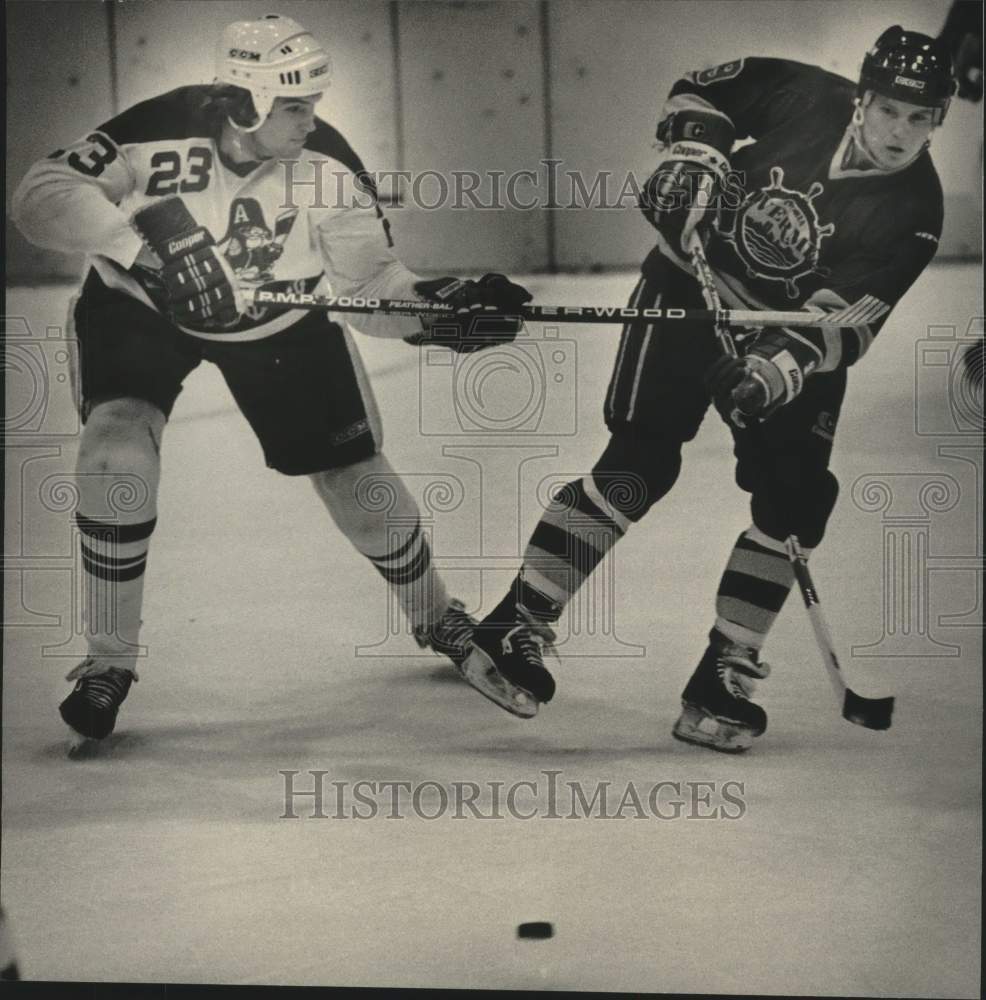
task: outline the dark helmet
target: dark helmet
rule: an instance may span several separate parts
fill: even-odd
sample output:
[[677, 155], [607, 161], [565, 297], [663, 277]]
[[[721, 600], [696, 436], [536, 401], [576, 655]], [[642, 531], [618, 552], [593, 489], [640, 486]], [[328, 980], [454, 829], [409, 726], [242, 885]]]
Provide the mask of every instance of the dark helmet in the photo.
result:
[[856, 94], [859, 98], [868, 90], [912, 104], [938, 109], [937, 125], [943, 120], [955, 88], [950, 52], [946, 43], [929, 36], [894, 25], [883, 32], [871, 49], [865, 55]]

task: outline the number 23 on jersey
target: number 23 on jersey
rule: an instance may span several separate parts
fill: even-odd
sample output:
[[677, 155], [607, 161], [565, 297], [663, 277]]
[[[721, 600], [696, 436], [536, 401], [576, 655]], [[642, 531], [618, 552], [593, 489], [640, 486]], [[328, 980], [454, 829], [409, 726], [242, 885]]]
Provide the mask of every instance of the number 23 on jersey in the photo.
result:
[[[153, 171], [149, 177], [145, 193], [152, 196], [160, 196], [177, 193], [194, 193], [204, 191], [209, 185], [213, 163], [213, 153], [207, 146], [193, 146], [186, 151], [183, 164], [182, 154], [176, 150], [160, 150], [151, 155], [150, 164]], [[95, 132], [86, 136], [86, 142], [92, 144], [90, 149], [76, 150], [69, 154], [66, 161], [69, 166], [80, 173], [93, 178], [99, 177], [109, 165], [115, 161], [118, 155], [116, 147], [101, 133]], [[58, 149], [47, 158], [55, 160], [66, 154], [64, 149]]]
[[194, 146], [187, 150], [185, 161], [185, 177], [179, 180], [183, 173], [182, 155], [174, 150], [165, 150], [156, 152], [151, 156], [150, 164], [154, 171], [150, 176], [145, 194], [156, 196], [178, 193], [194, 193], [204, 191], [210, 182], [213, 163], [213, 153], [208, 147]]

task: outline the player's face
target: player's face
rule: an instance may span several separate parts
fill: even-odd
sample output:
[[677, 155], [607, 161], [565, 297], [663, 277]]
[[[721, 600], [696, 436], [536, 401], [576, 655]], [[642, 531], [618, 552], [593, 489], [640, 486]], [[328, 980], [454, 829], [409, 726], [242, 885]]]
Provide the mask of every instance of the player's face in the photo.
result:
[[875, 94], [863, 110], [862, 139], [867, 149], [877, 164], [885, 169], [891, 169], [905, 165], [919, 153], [934, 127], [934, 113], [931, 109]]
[[270, 114], [261, 127], [252, 134], [257, 151], [262, 159], [281, 158], [295, 158], [299, 156], [306, 138], [315, 129], [314, 108], [321, 98], [320, 94], [308, 97], [290, 98], [276, 98]]

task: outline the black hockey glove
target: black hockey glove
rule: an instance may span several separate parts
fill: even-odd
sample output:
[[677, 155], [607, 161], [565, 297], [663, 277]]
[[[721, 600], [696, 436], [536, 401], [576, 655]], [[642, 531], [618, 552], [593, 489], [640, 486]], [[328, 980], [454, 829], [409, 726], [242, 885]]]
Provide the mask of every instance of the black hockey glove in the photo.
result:
[[689, 110], [675, 111], [660, 122], [657, 131], [657, 138], [665, 147], [663, 157], [641, 192], [640, 208], [647, 219], [658, 230], [672, 253], [687, 253], [693, 231], [704, 237], [718, 214], [718, 201], [730, 168], [728, 157], [735, 137], [735, 129], [729, 118], [715, 111]]
[[136, 212], [133, 218], [134, 227], [149, 247], [164, 262], [160, 274], [167, 296], [169, 316], [177, 323], [194, 327], [205, 326], [227, 326], [236, 322], [244, 308], [236, 290], [236, 280], [233, 271], [216, 248], [214, 239], [206, 228], [198, 224], [179, 196], [170, 196], [159, 200]]
[[733, 424], [741, 426], [758, 419], [766, 419], [778, 408], [794, 399], [803, 390], [805, 379], [818, 367], [819, 357], [817, 351], [792, 333], [781, 329], [761, 334], [744, 358], [721, 357], [706, 371], [705, 382], [711, 397], [720, 413]]
[[447, 277], [415, 283], [414, 290], [425, 300], [451, 304], [456, 312], [448, 317], [422, 318], [423, 332], [403, 339], [414, 345], [435, 344], [446, 346], [458, 353], [470, 353], [488, 347], [513, 341], [522, 327], [521, 307], [532, 299], [531, 292], [501, 274], [491, 273], [476, 281]]

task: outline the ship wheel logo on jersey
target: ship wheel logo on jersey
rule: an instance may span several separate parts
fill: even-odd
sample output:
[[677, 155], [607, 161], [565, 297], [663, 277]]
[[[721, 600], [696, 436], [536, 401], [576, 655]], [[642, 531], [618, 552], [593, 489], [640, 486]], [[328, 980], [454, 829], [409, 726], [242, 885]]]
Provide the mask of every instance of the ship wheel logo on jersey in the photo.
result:
[[227, 231], [218, 247], [242, 283], [259, 285], [274, 279], [273, 266], [283, 253], [285, 242], [291, 230], [298, 212], [297, 208], [287, 209], [276, 217], [273, 230], [267, 225], [260, 203], [255, 198], [237, 198], [231, 203]]
[[784, 282], [788, 298], [798, 297], [797, 279], [817, 271], [822, 239], [834, 233], [834, 224], [821, 225], [812, 201], [825, 190], [821, 182], [813, 182], [807, 194], [783, 186], [784, 169], [776, 165], [770, 169], [770, 185], [749, 195], [738, 210], [732, 232], [724, 235], [733, 245], [746, 266], [748, 276]]

